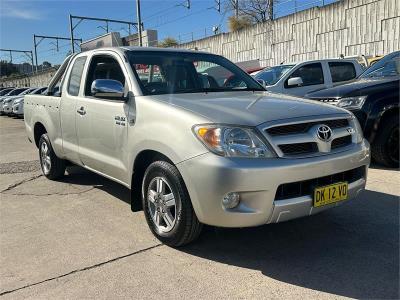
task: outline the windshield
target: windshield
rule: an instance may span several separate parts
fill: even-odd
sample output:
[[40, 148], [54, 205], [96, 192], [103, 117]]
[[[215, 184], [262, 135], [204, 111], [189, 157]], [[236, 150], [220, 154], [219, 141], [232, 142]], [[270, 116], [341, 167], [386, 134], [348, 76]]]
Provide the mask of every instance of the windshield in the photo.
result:
[[396, 76], [400, 75], [400, 52], [398, 51], [390, 54], [389, 54], [371, 66], [366, 70], [364, 72], [360, 77], [361, 78], [368, 78], [385, 77]]
[[6, 95], [8, 96], [14, 96], [18, 95], [26, 90], [28, 88], [17, 88], [19, 89], [15, 89], [11, 91]]
[[7, 89], [0, 91], [0, 96], [3, 96], [10, 92], [12, 89]]
[[273, 85], [278, 82], [281, 77], [295, 66], [293, 65], [281, 65], [279, 66], [271, 67], [264, 70], [258, 73], [255, 77], [258, 80], [262, 80], [264, 81], [266, 85]]
[[209, 54], [196, 53], [174, 52], [148, 51], [142, 52], [128, 51], [129, 60], [132, 67], [138, 77], [144, 95], [174, 94], [181, 93], [190, 93], [219, 92], [245, 90], [254, 91], [264, 91], [265, 89], [244, 71], [228, 60], [220, 56]]

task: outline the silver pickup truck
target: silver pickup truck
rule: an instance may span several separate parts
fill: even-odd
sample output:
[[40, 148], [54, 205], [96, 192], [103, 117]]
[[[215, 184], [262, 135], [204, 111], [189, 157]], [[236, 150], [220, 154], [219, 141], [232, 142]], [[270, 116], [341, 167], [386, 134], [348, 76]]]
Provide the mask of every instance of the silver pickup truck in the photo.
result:
[[350, 112], [325, 104], [267, 93], [260, 84], [231, 62], [220, 56], [202, 52], [170, 49], [121, 47], [93, 50], [68, 57], [50, 83], [47, 95], [28, 95], [25, 99], [25, 121], [28, 138], [38, 147], [42, 171], [47, 178], [55, 180], [63, 176], [67, 164], [76, 164], [131, 188], [132, 211], [143, 209], [150, 229], [159, 240], [171, 246], [180, 246], [193, 241], [200, 233], [203, 224], [225, 227], [245, 227], [280, 222], [317, 213], [356, 197], [365, 188], [367, 171], [370, 160], [369, 144], [363, 137], [358, 122]]

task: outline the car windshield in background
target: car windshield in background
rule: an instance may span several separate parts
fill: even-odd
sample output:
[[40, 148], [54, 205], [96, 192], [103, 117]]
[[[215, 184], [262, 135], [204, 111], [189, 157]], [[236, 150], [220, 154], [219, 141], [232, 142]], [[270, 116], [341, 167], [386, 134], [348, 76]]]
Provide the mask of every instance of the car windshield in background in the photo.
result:
[[17, 88], [19, 89], [15, 89], [8, 93], [7, 96], [15, 96], [19, 95], [26, 90], [28, 89], [26, 88]]
[[210, 54], [177, 52], [144, 52], [128, 51], [129, 60], [132, 67], [136, 72], [141, 84], [144, 95], [174, 94], [179, 93], [190, 93], [219, 92], [245, 90], [252, 91], [264, 91], [264, 88], [245, 72], [234, 64], [220, 56]]
[[295, 66], [293, 65], [281, 65], [279, 66], [271, 67], [264, 70], [258, 73], [255, 77], [255, 79], [264, 81], [266, 85], [273, 85], [278, 82], [281, 77]]
[[399, 76], [400, 74], [400, 52], [398, 51], [397, 51], [386, 56], [379, 61], [374, 64], [366, 70], [364, 72], [360, 77], [361, 78], [371, 78], [382, 77]]

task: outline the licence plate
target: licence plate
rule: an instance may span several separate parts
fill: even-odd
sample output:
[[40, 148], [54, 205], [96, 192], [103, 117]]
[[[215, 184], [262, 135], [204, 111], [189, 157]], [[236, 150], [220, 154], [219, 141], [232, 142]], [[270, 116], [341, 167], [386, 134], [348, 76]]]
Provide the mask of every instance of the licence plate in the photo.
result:
[[348, 183], [346, 182], [340, 182], [338, 183], [326, 186], [316, 188], [314, 191], [314, 201], [313, 203], [314, 207], [318, 207], [322, 206], [327, 205], [341, 201], [346, 200], [348, 196]]

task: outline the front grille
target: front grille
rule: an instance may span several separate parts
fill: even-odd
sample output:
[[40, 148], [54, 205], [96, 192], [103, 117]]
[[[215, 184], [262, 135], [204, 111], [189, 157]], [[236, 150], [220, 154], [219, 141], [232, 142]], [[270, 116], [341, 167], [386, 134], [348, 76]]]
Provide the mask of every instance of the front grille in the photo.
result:
[[293, 155], [308, 154], [318, 152], [318, 147], [316, 143], [312, 142], [308, 142], [308, 143], [285, 144], [279, 145], [279, 147], [284, 154], [287, 155]]
[[272, 136], [295, 134], [297, 134], [307, 132], [311, 127], [320, 124], [324, 124], [328, 126], [332, 129], [338, 128], [342, 128], [350, 125], [348, 119], [336, 119], [334, 120], [326, 120], [314, 122], [302, 123], [292, 124], [279, 126], [270, 128], [266, 130], [267, 133]]
[[351, 183], [365, 177], [365, 166], [362, 166], [355, 169], [323, 177], [302, 181], [291, 183], [286, 183], [279, 186], [275, 196], [275, 200], [282, 200], [304, 196], [312, 196], [313, 192], [316, 187], [328, 185], [339, 182], [345, 182]]
[[351, 144], [352, 143], [352, 139], [351, 135], [346, 135], [348, 136], [341, 137], [333, 140], [331, 144], [331, 149], [336, 149], [338, 148], [347, 146]]

